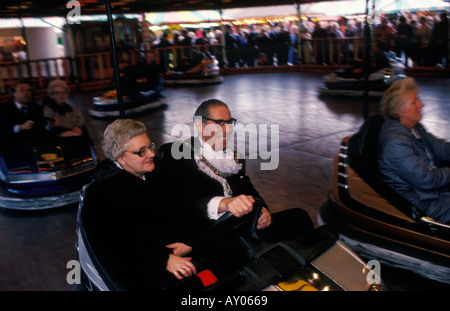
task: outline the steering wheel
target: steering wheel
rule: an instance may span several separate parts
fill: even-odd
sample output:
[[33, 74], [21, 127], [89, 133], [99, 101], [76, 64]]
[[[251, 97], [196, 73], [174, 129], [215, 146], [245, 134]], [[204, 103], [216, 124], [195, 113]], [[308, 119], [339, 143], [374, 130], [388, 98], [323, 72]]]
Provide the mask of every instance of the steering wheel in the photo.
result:
[[215, 221], [212, 225], [208, 231], [207, 235], [211, 236], [221, 231], [226, 230], [239, 230], [242, 235], [246, 236], [250, 236], [256, 238], [256, 228], [257, 224], [261, 211], [264, 206], [263, 200], [259, 198], [255, 198], [255, 202], [253, 205], [253, 210], [249, 213], [241, 217], [234, 216], [231, 212], [227, 212]]

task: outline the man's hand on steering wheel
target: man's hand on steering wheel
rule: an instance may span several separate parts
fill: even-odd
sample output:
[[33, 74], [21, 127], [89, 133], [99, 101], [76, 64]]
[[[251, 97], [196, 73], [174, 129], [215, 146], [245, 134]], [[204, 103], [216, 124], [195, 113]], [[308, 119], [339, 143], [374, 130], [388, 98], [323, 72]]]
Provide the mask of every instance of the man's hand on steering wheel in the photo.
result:
[[[255, 199], [251, 196], [242, 195], [232, 198], [226, 198], [222, 200], [219, 206], [219, 211], [228, 211], [238, 218], [248, 214], [253, 210], [253, 204], [255, 203]], [[266, 227], [270, 226], [272, 221], [270, 213], [266, 208], [262, 208], [260, 217], [259, 215], [256, 229], [258, 230], [268, 228]], [[221, 210], [221, 206], [223, 203], [223, 209]]]
[[[254, 198], [251, 196], [242, 195], [234, 198], [228, 198], [222, 199], [219, 205], [219, 212], [224, 212], [224, 214], [214, 222], [208, 231], [207, 235], [212, 236], [224, 230], [235, 229], [237, 230], [246, 236], [256, 237], [256, 230], [267, 228], [272, 223], [270, 213], [264, 205], [262, 199], [258, 198]], [[238, 211], [237, 215], [232, 213]], [[225, 210], [228, 206], [230, 210]]]
[[252, 196], [241, 195], [231, 198], [225, 198], [220, 201], [218, 212], [229, 212], [238, 218], [243, 216], [249, 213], [253, 210], [253, 204], [255, 201]]

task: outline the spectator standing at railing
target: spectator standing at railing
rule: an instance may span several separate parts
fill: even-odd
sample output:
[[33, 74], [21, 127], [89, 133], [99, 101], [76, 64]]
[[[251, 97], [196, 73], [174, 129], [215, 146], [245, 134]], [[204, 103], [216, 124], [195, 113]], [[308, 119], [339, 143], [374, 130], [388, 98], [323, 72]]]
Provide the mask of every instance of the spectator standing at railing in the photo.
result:
[[176, 29], [172, 31], [173, 43], [174, 46], [180, 46], [181, 44], [181, 42], [183, 38], [181, 35], [181, 33], [177, 30]]
[[[180, 31], [179, 31], [175, 29], [172, 32], [172, 42], [173, 46], [181, 46], [181, 42], [183, 38]], [[179, 64], [178, 63], [180, 62], [182, 53], [180, 49], [176, 49], [174, 54], [173, 57], [174, 66]]]
[[287, 65], [289, 49], [291, 45], [291, 41], [290, 34], [285, 23], [280, 23], [279, 28], [279, 32], [278, 30], [274, 37], [275, 45], [275, 49], [277, 56], [277, 65]]
[[418, 63], [419, 53], [418, 33], [418, 29], [420, 28], [420, 26], [417, 20], [413, 19], [412, 19], [410, 23], [412, 27], [414, 36], [412, 40], [411, 41], [411, 57], [413, 61], [413, 68], [415, 65], [416, 67]]
[[432, 60], [430, 53], [430, 44], [432, 36], [432, 29], [428, 22], [427, 18], [423, 15], [420, 19], [420, 28], [418, 28], [416, 37], [418, 41], [418, 66], [431, 66]]
[[380, 25], [375, 29], [374, 33], [374, 37], [381, 45], [381, 49], [384, 51], [388, 51], [393, 50], [393, 40], [396, 34], [396, 30], [390, 25], [389, 24], [388, 19], [384, 17], [381, 21]]
[[400, 16], [398, 25], [396, 30], [397, 34], [395, 40], [395, 50], [397, 57], [401, 57], [402, 52], [404, 52], [405, 58], [405, 66], [407, 63], [408, 57], [412, 57], [411, 56], [412, 41], [414, 37], [413, 27], [409, 24], [404, 16]]
[[15, 50], [16, 51], [12, 52], [14, 60], [17, 61], [26, 61], [28, 58], [27, 54], [25, 50], [25, 46], [23, 44], [19, 43], [15, 48]]
[[212, 39], [211, 37], [211, 41], [213, 44], [214, 50], [213, 55], [215, 56], [219, 63], [219, 68], [224, 68], [224, 63], [223, 48], [222, 50], [223, 44], [223, 37], [222, 32], [220, 29], [216, 29], [215, 31], [214, 29], [214, 35]]
[[448, 68], [449, 65], [448, 54], [449, 27], [449, 24], [446, 11], [440, 14], [440, 21], [436, 22], [433, 28], [432, 35], [431, 44], [431, 48], [433, 52], [434, 59], [433, 64], [438, 66], [442, 66], [444, 57]]
[[[196, 40], [195, 38], [195, 45], [209, 45], [210, 43], [208, 37], [207, 31], [205, 30], [203, 30], [200, 32], [200, 36], [197, 36]], [[204, 50], [203, 52], [205, 52]]]
[[299, 59], [298, 58], [298, 26], [294, 25], [290, 25], [289, 29], [290, 37], [291, 45], [290, 43], [288, 58], [288, 64], [292, 64], [293, 65], [298, 64]]
[[189, 35], [187, 30], [186, 29], [182, 29], [181, 35], [182, 37], [181, 42], [180, 40], [178, 45], [188, 47], [183, 49], [183, 57], [180, 59], [179, 60], [178, 65], [183, 66], [185, 65], [185, 61], [189, 59], [190, 59], [191, 55], [192, 43], [192, 39]]
[[[193, 45], [210, 45], [209, 38], [208, 40], [208, 35], [206, 30], [201, 29], [196, 32], [196, 36], [194, 40], [193, 38]], [[203, 53], [205, 53], [209, 51], [209, 49], [205, 47], [201, 47], [200, 50]]]
[[312, 48], [311, 43], [312, 36], [311, 35], [312, 32], [309, 27], [305, 24], [303, 24], [301, 30], [301, 35], [300, 33], [301, 41], [301, 57], [300, 62], [309, 64], [311, 61]]
[[328, 43], [326, 39], [328, 37], [326, 29], [322, 27], [319, 21], [317, 21], [316, 20], [314, 29], [312, 33], [312, 39], [316, 39], [314, 40], [314, 44], [316, 47], [316, 58], [315, 60], [316, 64], [325, 64], [326, 60], [327, 50], [327, 43]]
[[242, 59], [244, 67], [245, 66], [251, 67], [255, 66], [255, 61], [257, 57], [257, 46], [256, 39], [258, 35], [254, 30], [253, 32], [253, 26], [250, 26], [249, 29], [243, 29], [242, 32], [242, 41], [243, 45], [241, 49]]
[[345, 18], [339, 18], [336, 22], [338, 26], [338, 28], [342, 35], [342, 37], [344, 37], [347, 29], [347, 24], [348, 20]]
[[[349, 63], [351, 59], [358, 58], [358, 55], [355, 55], [355, 50], [354, 43], [353, 39], [346, 39], [343, 43], [342, 45], [343, 49], [342, 51], [344, 59], [343, 60], [345, 64]], [[351, 20], [347, 21], [347, 26], [345, 30], [344, 37], [347, 38], [352, 38], [357, 37], [357, 34], [358, 30], [355, 24], [355, 20]]]
[[[338, 41], [338, 38], [342, 38], [343, 36], [340, 30], [340, 29], [339, 25], [335, 22], [331, 22], [333, 23], [330, 23], [328, 28], [327, 31], [327, 37], [332, 41], [332, 45], [328, 44], [327, 46], [329, 47], [331, 46], [333, 50], [332, 49], [333, 60], [329, 59], [328, 62], [330, 64], [334, 64], [338, 63], [339, 59], [339, 51], [338, 47], [341, 43], [343, 41]], [[327, 53], [328, 58], [329, 57], [329, 53]]]
[[232, 26], [230, 25], [225, 25], [225, 39], [226, 55], [228, 68], [235, 68], [237, 63], [239, 62], [239, 58], [241, 45], [240, 38], [235, 34]]
[[269, 30], [267, 26], [266, 25], [262, 27], [261, 27], [259, 35], [256, 39], [256, 40], [258, 47], [258, 59], [257, 61], [258, 65], [273, 65], [274, 43], [272, 39], [269, 34]]
[[[169, 69], [169, 57], [170, 51], [167, 49], [160, 49], [159, 52], [159, 61], [160, 65], [165, 71]], [[154, 47], [159, 48], [166, 48], [172, 46], [172, 45], [169, 40], [167, 32], [164, 32], [161, 37], [159, 43]]]

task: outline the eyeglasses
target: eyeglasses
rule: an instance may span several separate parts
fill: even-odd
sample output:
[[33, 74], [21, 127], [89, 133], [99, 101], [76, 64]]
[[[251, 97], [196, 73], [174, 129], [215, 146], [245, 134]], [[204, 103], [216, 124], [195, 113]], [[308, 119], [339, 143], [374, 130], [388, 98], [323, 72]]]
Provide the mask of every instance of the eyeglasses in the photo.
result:
[[64, 94], [65, 96], [66, 92], [64, 91], [55, 91], [50, 94], [55, 95], [63, 95]]
[[237, 120], [235, 118], [231, 118], [227, 120], [219, 119], [213, 119], [204, 117], [203, 119], [210, 121], [212, 121], [216, 124], [222, 127], [226, 124], [230, 124], [234, 126], [235, 125]]
[[127, 152], [137, 155], [140, 157], [144, 157], [147, 153], [148, 150], [154, 151], [156, 149], [156, 145], [153, 141], [149, 146], [145, 146], [141, 148], [137, 151], [128, 151], [127, 149]]

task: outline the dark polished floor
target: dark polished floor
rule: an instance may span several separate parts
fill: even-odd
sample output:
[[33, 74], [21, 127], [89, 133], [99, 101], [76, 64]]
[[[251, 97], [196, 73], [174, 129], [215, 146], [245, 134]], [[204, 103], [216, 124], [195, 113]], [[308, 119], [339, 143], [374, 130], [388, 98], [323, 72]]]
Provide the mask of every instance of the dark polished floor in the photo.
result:
[[[361, 99], [319, 98], [316, 91], [321, 84], [322, 73], [267, 73], [226, 76], [222, 84], [207, 86], [175, 87], [166, 89], [167, 106], [135, 117], [147, 124], [153, 141], [160, 144], [178, 139], [179, 134], [171, 132], [177, 124], [185, 124], [192, 130], [192, 115], [196, 107], [205, 99], [218, 98], [228, 103], [233, 116], [243, 125], [254, 125], [259, 137], [263, 136], [263, 130], [265, 126], [270, 130], [279, 126], [278, 148], [275, 134], [270, 140], [273, 151], [269, 160], [261, 154], [248, 160], [248, 172], [254, 183], [273, 211], [294, 207], [306, 209], [315, 223], [319, 209], [326, 199], [331, 178], [332, 161], [342, 137], [354, 133], [363, 122], [363, 103]], [[64, 291], [70, 289], [65, 279], [68, 272], [66, 265], [69, 260], [75, 259], [74, 248], [77, 205], [50, 210], [29, 212], [20, 212], [0, 209], [0, 290], [45, 290]], [[423, 123], [431, 132], [450, 141], [450, 101], [449, 97], [450, 79], [440, 78], [420, 77], [421, 99], [425, 103]], [[88, 114], [92, 97], [96, 92], [71, 94], [70, 101], [81, 109], [86, 119], [86, 124], [95, 143], [99, 159], [105, 158], [98, 144], [104, 129], [111, 120], [92, 119]], [[408, 273], [394, 271], [385, 277], [389, 278], [389, 290], [441, 288], [439, 284], [418, 279]], [[273, 170], [262, 170], [260, 165], [276, 159], [279, 155], [278, 167]], [[370, 114], [378, 113], [378, 101], [370, 101], [369, 108]], [[249, 143], [256, 138], [252, 131], [248, 136]]]

